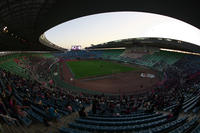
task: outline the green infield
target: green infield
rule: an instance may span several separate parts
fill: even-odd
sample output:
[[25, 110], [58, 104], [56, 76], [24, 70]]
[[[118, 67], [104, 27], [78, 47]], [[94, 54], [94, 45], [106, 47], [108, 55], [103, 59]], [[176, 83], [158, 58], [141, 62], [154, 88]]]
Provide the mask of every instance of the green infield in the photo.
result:
[[100, 76], [113, 74], [116, 73], [132, 71], [137, 69], [137, 68], [126, 66], [125, 65], [113, 62], [106, 61], [100, 60], [82, 60], [78, 61], [67, 61], [67, 64], [70, 68], [74, 75], [76, 79], [90, 77]]

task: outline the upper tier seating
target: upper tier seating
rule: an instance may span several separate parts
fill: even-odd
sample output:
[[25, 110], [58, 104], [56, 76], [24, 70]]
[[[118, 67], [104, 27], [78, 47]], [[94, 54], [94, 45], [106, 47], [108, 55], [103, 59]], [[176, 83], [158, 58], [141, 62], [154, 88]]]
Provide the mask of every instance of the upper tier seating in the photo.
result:
[[156, 52], [150, 55], [146, 55], [142, 56], [142, 58], [137, 59], [135, 63], [137, 64], [146, 66], [155, 68], [156, 69], [160, 70], [165, 67], [165, 66], [174, 64], [176, 62], [184, 56], [183, 54], [179, 53], [172, 52], [162, 51], [158, 51], [160, 52]]

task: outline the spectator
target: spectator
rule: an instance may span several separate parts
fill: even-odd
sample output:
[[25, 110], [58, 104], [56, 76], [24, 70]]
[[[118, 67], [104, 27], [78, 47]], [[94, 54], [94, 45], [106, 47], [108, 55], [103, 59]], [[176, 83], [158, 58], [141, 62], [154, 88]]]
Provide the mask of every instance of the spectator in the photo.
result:
[[23, 106], [17, 105], [15, 98], [13, 101], [13, 108], [12, 106], [13, 112], [16, 118], [16, 114], [22, 117], [27, 117], [28, 114], [24, 111], [22, 109], [26, 108], [30, 108], [27, 106]]
[[0, 98], [0, 114], [6, 115], [7, 114], [7, 110], [6, 107], [3, 102], [1, 96]]
[[67, 104], [66, 107], [67, 111], [69, 111], [71, 113], [73, 110], [71, 105]]
[[82, 117], [86, 117], [87, 115], [87, 113], [85, 111], [85, 107], [83, 106], [79, 112], [79, 116]]
[[30, 105], [30, 102], [27, 97], [24, 97], [23, 100], [23, 105], [28, 106]]
[[95, 114], [96, 114], [97, 105], [96, 104], [96, 100], [93, 100], [92, 109], [92, 113]]
[[48, 114], [49, 114], [52, 119], [53, 117], [53, 120], [58, 120], [59, 116], [58, 112], [56, 111], [57, 110], [52, 107], [52, 106], [48, 106], [47, 111], [48, 109]]

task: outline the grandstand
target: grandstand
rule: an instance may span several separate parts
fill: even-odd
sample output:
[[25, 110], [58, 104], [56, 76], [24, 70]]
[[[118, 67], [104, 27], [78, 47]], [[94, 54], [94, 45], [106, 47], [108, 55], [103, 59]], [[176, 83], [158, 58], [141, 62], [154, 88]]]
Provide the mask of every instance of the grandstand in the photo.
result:
[[183, 54], [174, 52], [158, 51], [160, 52], [156, 52], [151, 55], [147, 55], [141, 56], [143, 57], [137, 60], [136, 61], [137, 64], [143, 65], [154, 68], [158, 70], [162, 70], [165, 66], [172, 65], [175, 63], [185, 55]]
[[[199, 16], [193, 8], [197, 9], [198, 4], [191, 5], [185, 2], [186, 6], [178, 4], [174, 2], [159, 2], [155, 4], [151, 1], [142, 0], [132, 3], [128, 1], [107, 1], [106, 4], [101, 1], [95, 1], [91, 2], [81, 1], [77, 3], [73, 1], [51, 0], [28, 0], [24, 1], [10, 0], [0, 2], [0, 69], [0, 133], [111, 133], [200, 133], [200, 119], [199, 115], [200, 111], [200, 47], [191, 43], [177, 40], [162, 38], [131, 38], [94, 45], [85, 49], [77, 50], [67, 50], [55, 45], [46, 38], [43, 33], [48, 29], [62, 22], [73, 19], [78, 17], [101, 12], [125, 10], [138, 10], [163, 14], [184, 20], [200, 28]], [[177, 12], [177, 7], [179, 7], [181, 12]], [[187, 7], [187, 13], [183, 12]], [[192, 14], [189, 18], [187, 14]], [[92, 10], [84, 10], [88, 8]], [[163, 49], [170, 49], [169, 51]]]
[[[198, 78], [192, 79], [187, 79], [199, 71], [199, 67], [195, 65], [188, 66], [187, 63], [198, 64], [199, 57], [194, 55], [187, 55], [180, 53], [162, 51], [157, 51], [150, 54], [145, 54], [138, 58], [126, 58], [125, 50], [116, 50], [98, 50], [76, 51], [69, 51], [65, 53], [45, 54], [26, 54], [4, 55], [1, 59], [1, 93], [6, 96], [13, 93], [15, 98], [9, 99], [18, 105], [16, 106], [24, 106], [23, 113], [17, 117], [9, 111], [10, 118], [2, 117], [4, 122], [12, 127], [11, 129], [4, 125], [1, 129], [7, 132], [12, 132], [12, 130], [31, 132], [28, 128], [29, 126], [31, 130], [36, 130], [33, 126], [36, 121], [49, 125], [49, 122], [56, 119], [55, 124], [58, 124], [58, 128], [50, 129], [56, 132], [66, 133], [71, 132], [139, 132], [143, 133], [150, 132], [172, 132], [198, 131], [198, 123], [199, 119], [198, 114], [199, 110], [200, 86]], [[164, 74], [162, 75], [164, 79], [163, 83], [155, 88], [153, 92], [145, 93], [137, 96], [133, 95], [125, 95], [122, 99], [115, 95], [106, 94], [102, 95], [98, 92], [93, 91], [80, 88], [64, 81], [63, 72], [64, 67], [63, 63], [67, 60], [70, 62], [80, 62], [80, 60], [86, 60], [91, 61], [95, 59], [96, 60], [117, 61], [122, 63], [124, 62], [132, 64], [136, 63], [138, 65], [148, 67], [155, 70], [166, 73], [168, 77]], [[180, 69], [180, 75], [184, 75], [184, 82], [180, 84], [175, 80], [171, 81], [170, 76], [171, 75], [175, 76], [174, 68]], [[73, 121], [66, 122], [75, 112], [79, 112], [80, 119], [77, 115]], [[81, 112], [83, 107], [87, 108], [88, 112], [85, 116]], [[57, 114], [51, 114], [49, 110], [56, 110]], [[187, 72], [189, 67], [192, 67], [193, 71]], [[13, 127], [18, 124], [23, 127]], [[182, 87], [181, 90], [177, 91], [178, 87]], [[30, 70], [25, 72], [24, 68], [29, 69]], [[29, 71], [36, 73], [32, 75]], [[40, 125], [42, 130], [45, 127]], [[49, 82], [52, 78], [53, 82]], [[44, 86], [45, 90], [41, 90]], [[28, 68], [29, 65], [33, 67]], [[9, 119], [15, 119], [10, 121]], [[185, 64], [185, 66], [180, 64]], [[192, 130], [195, 126], [196, 128]]]

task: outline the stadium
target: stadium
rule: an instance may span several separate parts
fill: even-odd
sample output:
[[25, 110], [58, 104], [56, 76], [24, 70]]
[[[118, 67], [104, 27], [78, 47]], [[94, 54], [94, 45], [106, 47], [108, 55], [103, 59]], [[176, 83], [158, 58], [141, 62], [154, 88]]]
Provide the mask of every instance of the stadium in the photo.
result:
[[[79, 44], [73, 45], [69, 48], [65, 48], [50, 41], [45, 33], [50, 29], [62, 23], [84, 16], [109, 12], [126, 11], [135, 11], [166, 15], [178, 19], [191, 25], [196, 27], [194, 30], [199, 32], [200, 24], [199, 14], [196, 12], [199, 4], [190, 2], [168, 2], [158, 1], [150, 2], [144, 0], [136, 1], [92, 1], [88, 0], [84, 1], [44, 0], [28, 0], [24, 1], [14, 0], [2, 0], [0, 3], [0, 60], [0, 133], [106, 133], [110, 132], [117, 133], [200, 133], [200, 119], [199, 115], [200, 109], [200, 46], [197, 39], [190, 42], [185, 40], [185, 36], [179, 39], [168, 36], [163, 37], [157, 36], [137, 37], [128, 37], [89, 45], [83, 49], [83, 44]], [[187, 36], [194, 35], [188, 30], [186, 32]], [[78, 40], [78, 34], [74, 40]], [[155, 30], [150, 29], [148, 33]], [[174, 29], [169, 29], [175, 33]]]

